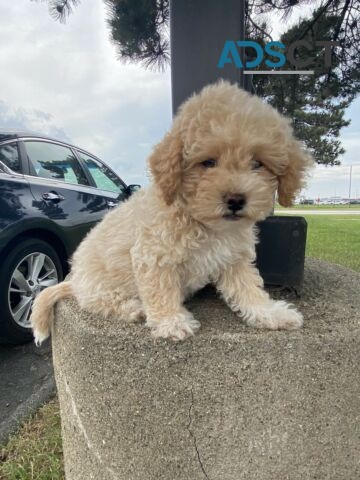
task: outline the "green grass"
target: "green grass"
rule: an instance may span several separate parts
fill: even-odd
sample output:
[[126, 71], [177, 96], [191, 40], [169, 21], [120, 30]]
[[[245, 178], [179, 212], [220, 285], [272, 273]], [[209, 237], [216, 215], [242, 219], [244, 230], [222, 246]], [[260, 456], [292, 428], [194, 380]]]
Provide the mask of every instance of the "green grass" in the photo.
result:
[[307, 240], [306, 255], [324, 260], [333, 263], [339, 264], [360, 272], [360, 215], [318, 215], [314, 216], [310, 215], [305, 215], [308, 225], [308, 235]]
[[0, 449], [0, 480], [64, 480], [60, 426], [59, 403], [55, 400], [42, 407], [36, 415], [32, 417], [24, 424], [16, 435], [12, 436], [6, 445]]
[[[17, 435], [13, 436], [5, 447], [0, 450], [0, 480], [64, 480], [64, 475], [62, 457], [59, 408], [57, 401], [52, 401], [41, 409], [38, 414], [25, 423]], [[306, 255], [348, 267], [360, 272], [360, 215], [342, 215], [305, 215], [308, 225], [308, 234]], [[342, 208], [340, 205], [331, 208]]]

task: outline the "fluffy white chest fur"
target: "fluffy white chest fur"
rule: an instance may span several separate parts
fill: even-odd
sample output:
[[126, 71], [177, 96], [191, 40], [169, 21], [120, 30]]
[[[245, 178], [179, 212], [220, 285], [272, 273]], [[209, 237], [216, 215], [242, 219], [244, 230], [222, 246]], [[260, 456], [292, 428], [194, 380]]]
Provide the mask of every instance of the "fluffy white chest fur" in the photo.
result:
[[159, 206], [156, 194], [151, 188], [138, 193], [128, 206], [136, 210], [136, 215], [131, 217], [134, 222], [135, 233], [134, 244], [130, 249], [132, 263], [135, 270], [145, 264], [150, 268], [167, 269], [177, 270], [173, 280], [178, 279], [183, 298], [187, 297], [207, 284], [217, 282], [222, 272], [242, 258], [255, 260], [255, 230], [253, 224], [245, 219], [235, 225], [230, 222], [217, 231], [216, 229], [210, 229], [181, 215], [176, 207], [168, 210], [165, 215]]
[[186, 298], [209, 283], [216, 284], [222, 272], [230, 265], [238, 261], [243, 257], [248, 258], [250, 254], [255, 259], [255, 253], [253, 248], [248, 248], [251, 244], [250, 239], [253, 235], [252, 230], [247, 227], [242, 231], [240, 230], [235, 234], [231, 234], [227, 237], [215, 235], [211, 235], [202, 242], [196, 249], [188, 251], [184, 259], [182, 281], [184, 296]]

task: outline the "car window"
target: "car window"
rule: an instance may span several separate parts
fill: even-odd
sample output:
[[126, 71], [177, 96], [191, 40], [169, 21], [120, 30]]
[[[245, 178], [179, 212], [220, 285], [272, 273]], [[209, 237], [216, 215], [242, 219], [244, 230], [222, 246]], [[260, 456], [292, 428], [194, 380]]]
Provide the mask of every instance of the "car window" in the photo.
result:
[[17, 143], [7, 143], [9, 144], [0, 145], [0, 161], [14, 172], [20, 172], [21, 168], [20, 167], [20, 162]]
[[81, 152], [77, 152], [83, 161], [88, 169], [92, 178], [93, 178], [95, 184], [98, 188], [116, 193], [124, 193], [125, 187], [117, 176], [108, 168], [103, 164], [97, 160]]
[[35, 171], [37, 176], [45, 178], [49, 178], [62, 181], [73, 184], [79, 184], [88, 185], [88, 181], [82, 168], [78, 161], [73, 154], [70, 148], [51, 143], [35, 141], [26, 141], [25, 144], [28, 158]]

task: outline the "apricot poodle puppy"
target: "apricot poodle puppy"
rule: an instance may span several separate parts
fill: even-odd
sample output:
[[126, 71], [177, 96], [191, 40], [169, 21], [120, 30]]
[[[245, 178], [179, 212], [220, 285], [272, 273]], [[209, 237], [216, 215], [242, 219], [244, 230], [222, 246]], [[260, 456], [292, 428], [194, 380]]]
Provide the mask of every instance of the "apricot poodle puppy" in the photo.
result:
[[182, 104], [169, 132], [154, 149], [148, 161], [153, 181], [148, 188], [138, 191], [112, 211], [87, 235], [73, 256], [70, 280], [46, 289], [35, 300], [31, 319], [37, 345], [49, 336], [54, 315], [54, 304], [62, 298], [74, 296], [82, 309], [106, 316], [114, 316], [128, 323], [145, 319], [154, 336], [182, 340], [193, 334], [201, 325], [184, 306], [185, 299], [209, 283], [215, 284], [226, 303], [250, 326], [265, 329], [299, 329], [302, 325], [302, 316], [293, 306], [281, 301], [273, 301], [263, 289], [263, 281], [255, 266], [256, 222], [265, 218], [271, 212], [276, 189], [280, 204], [290, 206], [303, 184], [306, 172], [313, 161], [294, 137], [289, 121], [258, 98], [227, 82], [221, 81], [205, 88]]

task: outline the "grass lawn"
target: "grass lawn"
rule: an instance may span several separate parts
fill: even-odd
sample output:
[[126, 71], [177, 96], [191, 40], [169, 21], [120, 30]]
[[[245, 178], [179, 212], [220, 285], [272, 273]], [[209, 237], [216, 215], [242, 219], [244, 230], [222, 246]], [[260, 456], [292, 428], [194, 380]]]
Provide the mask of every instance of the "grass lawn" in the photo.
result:
[[0, 446], [0, 480], [64, 480], [60, 426], [60, 418], [58, 402], [53, 400], [41, 408], [37, 414], [29, 419], [22, 427], [17, 434], [12, 437], [4, 448]]
[[308, 225], [308, 233], [307, 240], [306, 255], [333, 263], [339, 264], [360, 272], [360, 215], [315, 215], [305, 215]]
[[[59, 408], [56, 400], [46, 405], [31, 419], [22, 427], [18, 434], [12, 437], [6, 446], [0, 449], [0, 480], [64, 480], [60, 427]], [[308, 223], [308, 237], [306, 255], [342, 265], [360, 272], [360, 215], [342, 215], [339, 211], [339, 215], [309, 215], [305, 216]], [[343, 206], [329, 206], [325, 208], [336, 208], [340, 210]], [[301, 208], [314, 208], [314, 206], [301, 206]]]

